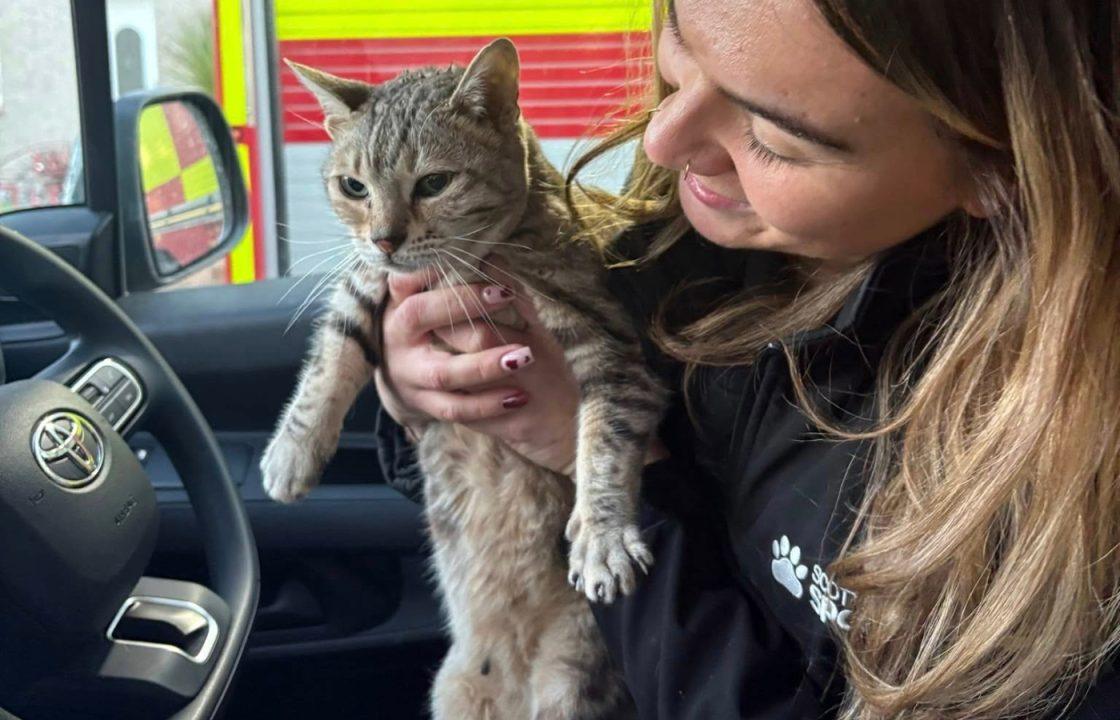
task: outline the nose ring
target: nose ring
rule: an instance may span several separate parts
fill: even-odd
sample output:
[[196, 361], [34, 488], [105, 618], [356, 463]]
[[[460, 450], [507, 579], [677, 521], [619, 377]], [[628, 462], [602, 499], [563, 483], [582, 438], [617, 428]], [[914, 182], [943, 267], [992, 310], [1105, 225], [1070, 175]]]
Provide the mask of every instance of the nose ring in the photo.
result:
[[662, 110], [664, 106], [671, 96], [671, 94], [664, 96], [657, 106], [647, 111], [647, 115], [651, 116], [656, 113]]

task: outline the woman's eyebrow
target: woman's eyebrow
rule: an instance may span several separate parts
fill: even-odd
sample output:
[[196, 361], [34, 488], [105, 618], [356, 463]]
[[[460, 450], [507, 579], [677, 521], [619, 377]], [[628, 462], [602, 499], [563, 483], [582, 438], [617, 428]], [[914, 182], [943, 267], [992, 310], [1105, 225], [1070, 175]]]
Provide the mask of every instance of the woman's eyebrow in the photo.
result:
[[[717, 85], [717, 90], [730, 101], [751, 113], [765, 119], [794, 136], [836, 151], [848, 154], [853, 152], [851, 145], [786, 114], [741, 97], [722, 87]], [[668, 0], [666, 23], [677, 41], [685, 51], [689, 53], [689, 47], [680, 30], [674, 0]]]
[[722, 87], [717, 86], [717, 90], [733, 103], [742, 107], [752, 114], [765, 119], [794, 136], [837, 151], [848, 154], [853, 152], [851, 145], [844, 141], [831, 136], [779, 111], [763, 106], [734, 94]]

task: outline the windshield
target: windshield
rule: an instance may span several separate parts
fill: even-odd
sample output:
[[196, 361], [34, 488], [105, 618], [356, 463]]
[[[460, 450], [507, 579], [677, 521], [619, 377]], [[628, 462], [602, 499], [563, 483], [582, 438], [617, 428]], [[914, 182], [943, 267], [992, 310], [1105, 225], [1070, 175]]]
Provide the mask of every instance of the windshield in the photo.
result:
[[84, 198], [80, 120], [70, 0], [3, 0], [4, 8], [0, 15], [0, 213], [21, 209], [82, 203]]

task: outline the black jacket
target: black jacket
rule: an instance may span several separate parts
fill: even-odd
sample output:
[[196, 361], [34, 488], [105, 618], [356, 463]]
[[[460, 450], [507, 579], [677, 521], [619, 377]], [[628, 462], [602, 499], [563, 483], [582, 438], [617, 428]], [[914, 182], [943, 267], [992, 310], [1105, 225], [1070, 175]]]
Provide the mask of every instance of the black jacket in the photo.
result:
[[[784, 353], [772, 342], [749, 367], [701, 370], [691, 387], [696, 425], [691, 422], [679, 397], [660, 430], [672, 457], [647, 467], [643, 477], [641, 528], [655, 556], [655, 566], [633, 595], [594, 611], [615, 665], [624, 675], [643, 720], [785, 719], [834, 717], [844, 689], [832, 633], [843, 632], [859, 598], [838, 585], [825, 570], [850, 528], [851, 510], [860, 503], [863, 466], [870, 446], [864, 441], [825, 441], [815, 437], [796, 403]], [[833, 320], [822, 327], [788, 337], [815, 387], [817, 407], [832, 407], [835, 418], [850, 426], [870, 417], [873, 380], [885, 342], [911, 312], [947, 284], [948, 269], [937, 233], [931, 231], [887, 251]], [[651, 265], [612, 270], [611, 286], [643, 330], [667, 295], [690, 279], [719, 278], [708, 291], [734, 284], [761, 289], [781, 271], [782, 256], [764, 251], [722, 249], [692, 234]], [[410, 448], [399, 429], [383, 415], [378, 425], [383, 471], [415, 496], [420, 480]], [[1063, 720], [1120, 719], [1120, 680], [1112, 667], [1104, 673], [1078, 710], [1063, 716]], [[647, 358], [666, 380], [679, 388], [682, 372], [646, 342]], [[619, 244], [624, 254], [640, 255], [648, 228], [634, 231]]]

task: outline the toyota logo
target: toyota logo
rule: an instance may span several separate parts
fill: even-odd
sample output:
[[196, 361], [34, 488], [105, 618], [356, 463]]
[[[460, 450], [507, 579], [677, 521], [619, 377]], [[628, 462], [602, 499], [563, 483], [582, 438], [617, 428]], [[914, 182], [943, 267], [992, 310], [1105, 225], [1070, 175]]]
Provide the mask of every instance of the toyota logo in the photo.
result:
[[104, 464], [105, 456], [104, 445], [95, 428], [91, 422], [73, 412], [57, 412], [46, 417], [38, 425], [32, 437], [32, 449], [41, 468], [55, 482], [66, 489], [76, 489], [86, 486], [95, 480]]

